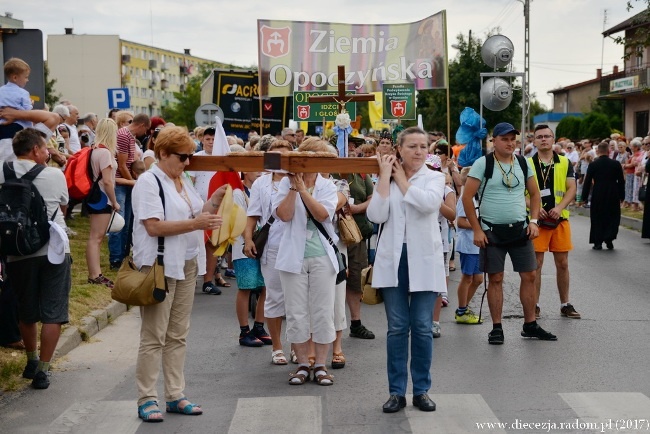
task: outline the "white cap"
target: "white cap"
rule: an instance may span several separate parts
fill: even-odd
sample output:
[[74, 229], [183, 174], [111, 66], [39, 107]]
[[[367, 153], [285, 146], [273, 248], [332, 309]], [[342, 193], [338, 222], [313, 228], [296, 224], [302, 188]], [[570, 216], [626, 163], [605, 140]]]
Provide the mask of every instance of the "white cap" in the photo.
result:
[[111, 215], [107, 229], [106, 233], [112, 233], [121, 231], [125, 224], [125, 220], [124, 219], [118, 212], [114, 211], [113, 211]]
[[69, 239], [63, 228], [57, 222], [50, 221], [50, 226], [49, 230], [50, 234], [50, 238], [48, 246], [48, 261], [52, 264], [60, 264], [64, 261], [66, 250], [69, 250]]

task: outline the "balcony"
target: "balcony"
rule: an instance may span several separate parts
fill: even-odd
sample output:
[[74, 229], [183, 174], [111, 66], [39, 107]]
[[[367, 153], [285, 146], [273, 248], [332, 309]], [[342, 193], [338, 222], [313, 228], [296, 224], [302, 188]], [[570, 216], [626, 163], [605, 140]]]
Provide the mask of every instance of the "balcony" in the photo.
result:
[[153, 60], [149, 60], [149, 69], [153, 69], [157, 68], [157, 61], [152, 59]]
[[181, 66], [179, 67], [180, 75], [188, 75], [189, 73], [189, 68], [185, 66]]
[[164, 79], [162, 80], [161, 81], [161, 89], [165, 90], [169, 88], [169, 84], [168, 80]]
[[166, 71], [168, 70], [168, 66], [166, 62], [162, 62], [160, 67], [161, 71]]
[[129, 63], [131, 60], [131, 56], [128, 54], [123, 54], [121, 58], [123, 64], [124, 63]]

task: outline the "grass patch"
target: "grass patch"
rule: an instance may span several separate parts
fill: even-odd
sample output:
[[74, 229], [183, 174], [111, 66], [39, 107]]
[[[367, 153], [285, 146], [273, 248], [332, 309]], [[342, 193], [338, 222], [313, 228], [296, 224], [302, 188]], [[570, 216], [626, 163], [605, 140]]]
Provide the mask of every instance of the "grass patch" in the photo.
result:
[[643, 218], [643, 212], [642, 210], [638, 211], [633, 211], [627, 208], [622, 208], [621, 211], [622, 215], [628, 217], [637, 219], [642, 220]]
[[[89, 218], [77, 214], [75, 219], [67, 224], [77, 235], [70, 237], [70, 247], [73, 260], [71, 272], [72, 283], [70, 295], [69, 314], [70, 325], [76, 326], [80, 325], [81, 319], [94, 310], [105, 308], [112, 301], [110, 289], [102, 285], [91, 284], [87, 283], [88, 273], [85, 252], [90, 226]], [[26, 361], [25, 351], [18, 351], [10, 349], [0, 348], [0, 389], [4, 391], [14, 391], [22, 388], [30, 382], [23, 379], [22, 374]], [[110, 279], [115, 280], [117, 271], [110, 271], [107, 241], [105, 237], [101, 250], [101, 272]]]

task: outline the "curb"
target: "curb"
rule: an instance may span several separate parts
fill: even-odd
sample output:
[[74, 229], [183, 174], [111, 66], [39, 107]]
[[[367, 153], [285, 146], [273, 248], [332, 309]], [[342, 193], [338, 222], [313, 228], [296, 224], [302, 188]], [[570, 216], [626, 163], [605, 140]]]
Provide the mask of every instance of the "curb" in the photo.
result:
[[[620, 226], [635, 230], [640, 232], [642, 229], [642, 225], [643, 221], [640, 219], [633, 218], [621, 215], [621, 219]], [[569, 209], [572, 214], [590, 217], [590, 209], [581, 207], [570, 206]]]
[[88, 341], [93, 336], [101, 330], [108, 326], [112, 321], [128, 310], [126, 305], [113, 300], [106, 308], [93, 311], [89, 316], [82, 318], [80, 327], [67, 327], [62, 333], [59, 339], [54, 355], [54, 359], [64, 356], [78, 346], [84, 341]]

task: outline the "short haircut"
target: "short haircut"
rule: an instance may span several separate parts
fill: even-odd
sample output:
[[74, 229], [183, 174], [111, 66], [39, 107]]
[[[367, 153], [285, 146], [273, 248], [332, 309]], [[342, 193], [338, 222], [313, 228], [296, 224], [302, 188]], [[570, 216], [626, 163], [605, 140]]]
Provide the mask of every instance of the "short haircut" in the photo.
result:
[[190, 136], [188, 131], [185, 127], [171, 126], [166, 126], [158, 134], [154, 148], [155, 157], [159, 160], [161, 159], [161, 151], [164, 151], [167, 156], [173, 153], [193, 153], [196, 148], [196, 145]]
[[97, 118], [97, 115], [91, 112], [86, 114], [85, 114], [82, 120], [85, 123], [91, 121]]
[[427, 133], [425, 131], [418, 127], [409, 127], [399, 133], [397, 140], [397, 145], [400, 146], [402, 145], [404, 140], [406, 136], [414, 134], [421, 134], [427, 137]]
[[275, 140], [268, 146], [268, 151], [275, 151], [281, 149], [286, 149], [289, 151], [293, 151], [293, 147], [291, 143], [285, 140]]
[[299, 146], [298, 151], [301, 152], [330, 152], [330, 146], [328, 142], [319, 138], [315, 137], [308, 138]]
[[70, 112], [68, 106], [62, 105], [63, 104], [58, 104], [52, 109], [53, 113], [57, 113], [58, 114], [64, 119], [70, 116]]
[[435, 146], [435, 150], [437, 150], [441, 151], [443, 155], [449, 156], [449, 146], [446, 144], [436, 144]]
[[115, 114], [121, 111], [121, 109], [115, 108], [111, 109], [110, 109], [108, 113], [108, 117], [112, 118], [114, 114]]
[[255, 147], [254, 151], [261, 151], [265, 152], [269, 150], [270, 145], [277, 139], [273, 136], [269, 134], [265, 134], [267, 135], [262, 136], [259, 141]]
[[301, 133], [305, 134], [304, 133], [306, 132], [302, 129], [298, 129], [295, 131], [296, 134]]
[[283, 128], [281, 132], [281, 136], [284, 137], [285, 135], [294, 134], [295, 134], [294, 130], [290, 128], [286, 127], [287, 128]]
[[375, 146], [371, 144], [366, 143], [356, 148], [358, 150], [364, 153], [365, 154], [366, 152], [371, 153], [372, 153], [376, 152], [376, 148]]
[[138, 113], [140, 114], [135, 115], [133, 119], [133, 123], [139, 124], [147, 126], [147, 128], [152, 124], [148, 115], [144, 113]]
[[[534, 132], [537, 132], [538, 130], [545, 129], [551, 129], [549, 126], [545, 124], [539, 124], [534, 128]], [[551, 131], [554, 136], [552, 130]]]
[[30, 72], [31, 68], [29, 66], [26, 62], [19, 58], [14, 57], [5, 62], [4, 67], [4, 72], [6, 80], [11, 76], [16, 74], [20, 74]]
[[599, 143], [597, 147], [597, 149], [598, 153], [603, 154], [607, 154], [609, 151], [609, 143], [606, 141], [602, 141], [604, 142]]
[[33, 128], [26, 128], [16, 133], [13, 138], [12, 142], [12, 146], [14, 153], [17, 157], [28, 155], [35, 146], [46, 146], [45, 138], [46, 138], [44, 133]]

